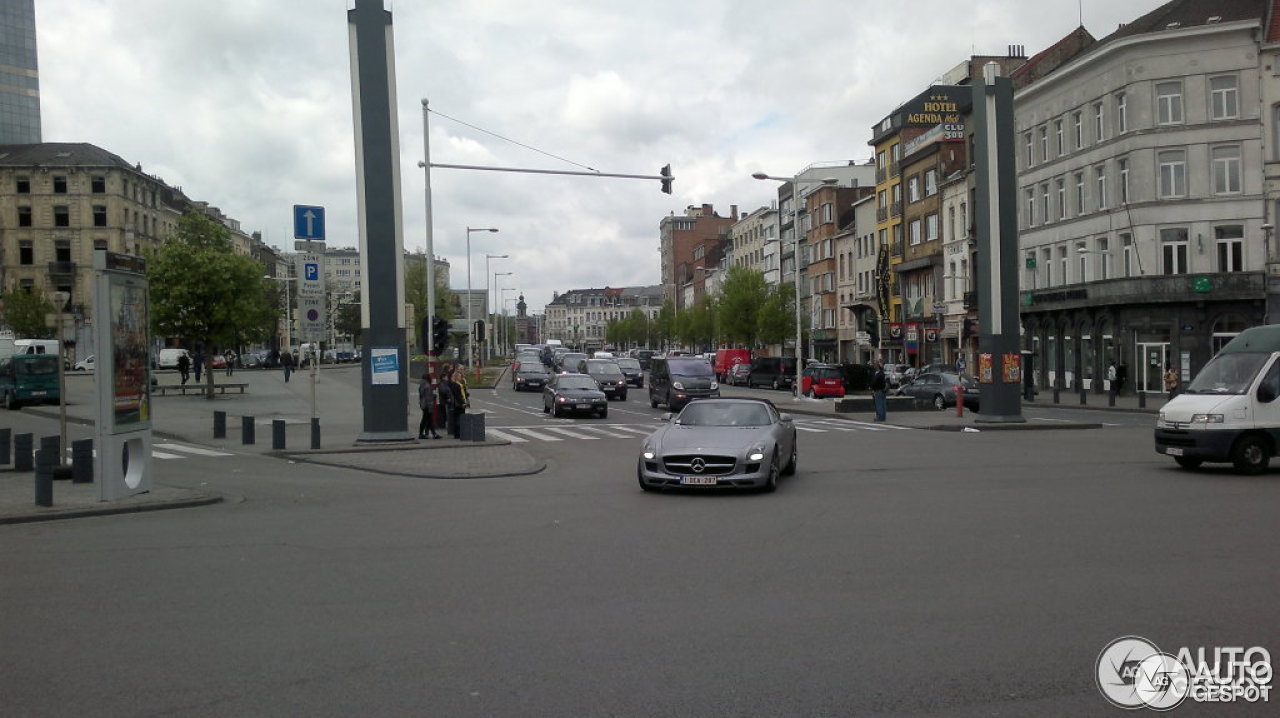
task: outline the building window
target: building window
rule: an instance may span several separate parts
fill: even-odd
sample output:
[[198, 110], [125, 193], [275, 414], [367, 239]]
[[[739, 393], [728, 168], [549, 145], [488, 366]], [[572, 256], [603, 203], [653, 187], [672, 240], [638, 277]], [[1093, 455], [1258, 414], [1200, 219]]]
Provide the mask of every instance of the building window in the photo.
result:
[[1067, 218], [1067, 204], [1065, 179], [1057, 179], [1055, 183], [1055, 187], [1057, 199], [1057, 218], [1061, 220]]
[[1238, 117], [1238, 100], [1237, 77], [1233, 75], [1225, 75], [1210, 78], [1211, 107], [1212, 119], [1219, 120], [1234, 119]]
[[1065, 285], [1070, 283], [1069, 276], [1069, 268], [1068, 247], [1064, 245], [1058, 248], [1059, 265], [1061, 270], [1061, 283]]
[[30, 180], [26, 177], [17, 177], [15, 180], [15, 193], [20, 194], [30, 194]]
[[1048, 137], [1047, 132], [1047, 127], [1043, 126], [1039, 128], [1039, 135], [1041, 151], [1041, 158], [1043, 162], [1048, 162], [1050, 158], [1049, 153]]
[[1106, 174], [1104, 165], [1095, 167], [1095, 184], [1097, 207], [1100, 211], [1107, 208], [1106, 181]]
[[1217, 251], [1219, 272], [1239, 272], [1244, 271], [1244, 260], [1243, 225], [1225, 225], [1215, 227], [1215, 236]]
[[1241, 192], [1241, 151], [1238, 145], [1212, 147], [1212, 160], [1213, 190], [1215, 194], [1233, 194]]
[[1041, 222], [1047, 224], [1051, 222], [1049, 185], [1045, 183], [1041, 185], [1041, 201], [1042, 207], [1041, 218]]
[[927, 169], [924, 174], [924, 182], [925, 196], [927, 197], [938, 193], [937, 170], [936, 169]]
[[1024, 265], [1027, 271], [1026, 272], [1030, 289], [1036, 289], [1037, 287], [1036, 254], [1034, 251], [1029, 251], [1025, 254], [1024, 261]]
[[1157, 117], [1157, 124], [1163, 125], [1172, 124], [1179, 124], [1183, 122], [1182, 94], [1182, 87], [1181, 82], [1174, 82], [1156, 83]]
[[1062, 120], [1057, 120], [1055, 123], [1055, 132], [1056, 148], [1058, 156], [1062, 156], [1066, 153], [1064, 124]]
[[100, 250], [109, 250], [108, 240], [99, 238], [93, 240], [93, 247], [95, 251]]
[[1093, 105], [1095, 132], [1095, 144], [1102, 142], [1105, 138], [1105, 127], [1104, 106], [1102, 102], [1098, 102]]
[[1120, 134], [1127, 132], [1127, 98], [1125, 92], [1120, 92], [1115, 95], [1116, 115], [1116, 125], [1117, 133]]
[[1162, 257], [1162, 270], [1165, 275], [1188, 274], [1188, 231], [1185, 227], [1161, 228], [1160, 234]]
[[57, 205], [53, 207], [54, 217], [54, 227], [70, 227], [69, 208], [64, 205]]
[[19, 227], [32, 227], [32, 210], [30, 206], [20, 206], [17, 208], [18, 224]]
[[1161, 198], [1170, 198], [1181, 197], [1186, 194], [1185, 159], [1185, 152], [1181, 150], [1168, 150], [1157, 153], [1159, 173], [1159, 189]]
[[1033, 139], [1033, 134], [1027, 131], [1024, 135], [1025, 157], [1025, 166], [1029, 168], [1035, 165], [1033, 148], [1034, 146]]
[[1132, 277], [1134, 266], [1134, 248], [1131, 235], [1123, 232], [1120, 237], [1122, 248], [1124, 277]]
[[1129, 202], [1129, 168], [1127, 159], [1118, 159], [1118, 163], [1120, 182], [1120, 202], [1122, 206]]
[[93, 226], [98, 227], [107, 227], [107, 208], [103, 205], [93, 205]]
[[939, 239], [938, 232], [939, 219], [937, 214], [933, 213], [925, 216], [925, 241], [933, 241]]
[[1051, 248], [1044, 248], [1042, 251], [1042, 257], [1045, 270], [1045, 287], [1051, 287], [1054, 285], [1053, 278], [1052, 253]]
[[71, 249], [69, 240], [55, 240], [55, 252], [54, 261], [59, 262], [71, 262]]
[[1025, 191], [1025, 197], [1026, 201], [1025, 208], [1025, 225], [1029, 227], [1035, 226], [1035, 192], [1034, 188], [1027, 188]]
[[909, 229], [909, 243], [913, 246], [918, 245], [922, 242], [921, 222], [918, 218], [910, 222]]
[[1079, 172], [1074, 175], [1075, 187], [1075, 198], [1076, 200], [1075, 213], [1078, 216], [1085, 214], [1085, 176], [1083, 172]]
[[53, 192], [56, 194], [67, 194], [67, 177], [59, 175], [53, 177], [52, 181], [53, 183]]
[[908, 181], [908, 202], [918, 202], [921, 198], [919, 176], [911, 176]]
[[1110, 278], [1111, 274], [1111, 258], [1109, 252], [1109, 240], [1105, 237], [1101, 237], [1096, 240], [1097, 250], [1100, 256], [1101, 274], [1100, 279], [1105, 280]]
[[824, 203], [822, 206], [822, 223], [831, 223], [833, 220], [833, 205], [830, 203]]
[[1077, 150], [1082, 148], [1084, 144], [1083, 131], [1083, 112], [1077, 111], [1072, 114], [1072, 119], [1074, 135], [1074, 146]]
[[1083, 241], [1077, 242], [1078, 272], [1079, 281], [1083, 283], [1088, 281], [1088, 265], [1089, 255], [1087, 252], [1087, 244]]
[[101, 176], [91, 176], [91, 192], [94, 194], [105, 194], [106, 191], [105, 186], [105, 177]]
[[29, 266], [34, 264], [34, 255], [33, 244], [31, 240], [20, 240], [19, 245], [19, 264]]

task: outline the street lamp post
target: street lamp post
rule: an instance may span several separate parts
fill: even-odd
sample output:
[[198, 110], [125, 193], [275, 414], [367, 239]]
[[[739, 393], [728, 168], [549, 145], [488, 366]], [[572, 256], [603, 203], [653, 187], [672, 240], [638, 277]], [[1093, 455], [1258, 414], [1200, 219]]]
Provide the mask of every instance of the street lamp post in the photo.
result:
[[466, 360], [474, 366], [478, 379], [480, 368], [475, 362], [474, 345], [474, 330], [472, 312], [471, 258], [470, 245], [470, 235], [474, 232], [498, 232], [498, 228], [476, 228], [466, 227], [467, 274], [467, 297], [466, 301], [467, 317], [467, 355]]
[[505, 303], [507, 300], [504, 293], [509, 292], [517, 291], [516, 288], [497, 288], [495, 275], [495, 286], [504, 316], [504, 330], [499, 345], [504, 357], [508, 351], [505, 325]]
[[[801, 216], [797, 203], [801, 198], [799, 187], [801, 182], [800, 177], [780, 177], [761, 172], [751, 174], [754, 179], [788, 182], [792, 183], [793, 203], [793, 229], [794, 235], [793, 268], [793, 282], [795, 290], [795, 315], [796, 335], [795, 346], [796, 362], [793, 389], [793, 396], [799, 397], [802, 384], [802, 327], [800, 303], [800, 250], [801, 236], [800, 232]], [[818, 186], [838, 185], [839, 179], [832, 177], [810, 180], [806, 184]]]
[[[500, 300], [498, 296], [498, 277], [503, 276], [511, 276], [514, 272], [496, 272], [492, 274], [493, 297], [494, 301], [490, 306], [494, 317], [495, 325], [498, 312], [500, 309]], [[493, 338], [488, 338], [486, 345], [492, 347], [494, 342]]]
[[[486, 302], [489, 306], [489, 313], [496, 317], [497, 310], [488, 301], [493, 295], [490, 290], [490, 283], [489, 276], [490, 272], [489, 263], [489, 259], [504, 259], [509, 258], [509, 255], [494, 255], [486, 254]], [[492, 358], [492, 340], [486, 339], [486, 358]], [[494, 285], [496, 287], [496, 279]]]

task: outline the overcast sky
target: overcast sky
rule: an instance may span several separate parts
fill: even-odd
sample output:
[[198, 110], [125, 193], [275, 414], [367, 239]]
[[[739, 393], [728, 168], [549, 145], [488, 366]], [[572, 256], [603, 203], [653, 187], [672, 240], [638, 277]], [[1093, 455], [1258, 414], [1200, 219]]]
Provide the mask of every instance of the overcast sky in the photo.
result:
[[[657, 181], [433, 170], [434, 251], [452, 262], [452, 287], [466, 288], [466, 227], [498, 227], [501, 232], [472, 234], [472, 287], [486, 287], [485, 254], [509, 254], [511, 259], [490, 261], [490, 272], [514, 272], [497, 283], [521, 290], [538, 313], [556, 290], [659, 284], [658, 223], [663, 216], [709, 202], [724, 216], [732, 204], [748, 212], [776, 198], [776, 183], [751, 180], [752, 171], [788, 176], [815, 162], [869, 159], [870, 126], [972, 54], [1005, 54], [1009, 45], [1023, 45], [1032, 56], [1082, 24], [1098, 39], [1160, 5], [1156, 0], [1006, 0], [875, 2], [868, 0], [645, 0], [386, 0], [393, 14], [405, 247], [425, 248], [422, 98], [434, 111], [564, 159], [555, 159], [432, 113], [430, 121], [431, 159], [438, 163], [649, 174], [670, 163], [676, 176], [674, 195], [661, 194]], [[324, 205], [330, 246], [358, 245], [347, 11], [353, 0], [36, 0], [44, 141], [94, 143], [216, 207], [278, 247], [292, 250], [292, 205]]]

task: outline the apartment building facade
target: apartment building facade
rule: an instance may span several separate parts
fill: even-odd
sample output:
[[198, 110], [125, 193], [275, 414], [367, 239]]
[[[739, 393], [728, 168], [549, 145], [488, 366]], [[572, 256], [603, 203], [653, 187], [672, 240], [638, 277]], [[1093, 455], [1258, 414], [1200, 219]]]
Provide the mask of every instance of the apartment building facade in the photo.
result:
[[665, 284], [639, 287], [575, 289], [555, 294], [544, 310], [544, 320], [541, 328], [543, 341], [556, 339], [571, 347], [587, 352], [604, 349], [606, 344], [606, 332], [609, 322], [623, 319], [635, 311], [640, 311], [651, 321], [656, 320], [667, 294]]

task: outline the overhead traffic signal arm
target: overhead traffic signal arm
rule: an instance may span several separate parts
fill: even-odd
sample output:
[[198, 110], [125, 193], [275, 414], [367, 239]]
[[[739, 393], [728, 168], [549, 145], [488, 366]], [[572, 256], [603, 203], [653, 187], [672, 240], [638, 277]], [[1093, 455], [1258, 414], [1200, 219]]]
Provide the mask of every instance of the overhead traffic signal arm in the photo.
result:
[[639, 179], [658, 179], [661, 183], [661, 191], [671, 195], [674, 178], [669, 164], [662, 168], [659, 175], [648, 175], [577, 171], [529, 169], [523, 168], [480, 166], [438, 163], [431, 163], [430, 168], [458, 169], [505, 172], [563, 175]]

